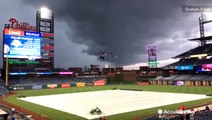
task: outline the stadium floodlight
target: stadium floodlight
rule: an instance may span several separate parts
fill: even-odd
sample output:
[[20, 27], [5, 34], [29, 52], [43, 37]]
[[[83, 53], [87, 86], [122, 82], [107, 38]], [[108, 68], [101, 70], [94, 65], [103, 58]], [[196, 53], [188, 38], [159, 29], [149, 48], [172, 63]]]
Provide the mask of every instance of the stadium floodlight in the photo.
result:
[[105, 68], [109, 68], [109, 64], [105, 64], [104, 67]]
[[208, 55], [206, 54], [199, 54], [197, 55], [190, 55], [191, 58], [195, 58], [196, 57], [200, 58], [205, 57]]
[[52, 17], [52, 11], [46, 7], [42, 7], [40, 11], [41, 13], [41, 18], [46, 19], [51, 19]]

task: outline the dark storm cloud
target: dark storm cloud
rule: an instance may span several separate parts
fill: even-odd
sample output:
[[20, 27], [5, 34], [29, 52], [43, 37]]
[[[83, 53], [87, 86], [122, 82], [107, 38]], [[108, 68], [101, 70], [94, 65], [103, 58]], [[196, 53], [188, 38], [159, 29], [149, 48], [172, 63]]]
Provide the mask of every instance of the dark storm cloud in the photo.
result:
[[[146, 61], [145, 55], [146, 53], [146, 45], [159, 42], [160, 44], [161, 51], [167, 51], [168, 48], [165, 45], [172, 45], [176, 43], [180, 45], [180, 43], [175, 41], [177, 38], [181, 37], [181, 40], [191, 36], [191, 33], [187, 33], [186, 35], [175, 35], [177, 34], [181, 34], [194, 28], [194, 23], [196, 24], [193, 19], [191, 19], [190, 14], [184, 13], [182, 11], [182, 6], [187, 5], [203, 5], [207, 2], [206, 0], [204, 4], [200, 4], [197, 0], [192, 1], [188, 0], [59, 0], [61, 1], [53, 0], [23, 0], [23, 3], [33, 6], [38, 8], [42, 6], [46, 6], [53, 10], [56, 20], [65, 22], [69, 27], [66, 31], [66, 35], [69, 37], [71, 41], [76, 43], [85, 45], [88, 47], [81, 52], [86, 53], [90, 55], [94, 55], [98, 56], [102, 51], [111, 52], [117, 56], [118, 63], [123, 65]], [[177, 47], [174, 51], [174, 53], [179, 53]], [[69, 31], [74, 31], [71, 35]], [[169, 43], [169, 39], [170, 40], [174, 41]], [[173, 57], [169, 55], [165, 56]], [[187, 20], [192, 20], [191, 22]], [[164, 44], [166, 41], [168, 43]]]

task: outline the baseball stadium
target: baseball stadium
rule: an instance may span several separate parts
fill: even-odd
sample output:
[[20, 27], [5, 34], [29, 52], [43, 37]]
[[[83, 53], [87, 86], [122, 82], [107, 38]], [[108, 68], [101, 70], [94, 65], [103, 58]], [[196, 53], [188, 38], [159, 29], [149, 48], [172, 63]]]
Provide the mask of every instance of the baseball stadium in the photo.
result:
[[[142, 66], [137, 70], [126, 70], [121, 67], [117, 67], [113, 68], [109, 67], [101, 68], [97, 65], [90, 65], [90, 68], [86, 71], [79, 67], [69, 67], [69, 69], [57, 68], [54, 67], [54, 49], [55, 43], [54, 37], [56, 33], [54, 31], [54, 15], [52, 11], [44, 8], [36, 12], [36, 25], [31, 25], [27, 22], [21, 22], [15, 18], [11, 18], [4, 26], [3, 31], [3, 51], [2, 55], [3, 59], [3, 68], [1, 69], [0, 90], [0, 120], [212, 120], [212, 77], [211, 73], [212, 69], [212, 45], [206, 42], [212, 40], [212, 36], [204, 36], [204, 24], [208, 23], [199, 18], [201, 38], [193, 38], [188, 40], [195, 42], [200, 42], [201, 45], [176, 56], [173, 56], [174, 59], [180, 59], [176, 62], [162, 67], [157, 67], [157, 53], [156, 55], [157, 46], [151, 44], [147, 48], [149, 66]], [[107, 57], [103, 54], [100, 59]], [[47, 10], [47, 14], [42, 12]]]

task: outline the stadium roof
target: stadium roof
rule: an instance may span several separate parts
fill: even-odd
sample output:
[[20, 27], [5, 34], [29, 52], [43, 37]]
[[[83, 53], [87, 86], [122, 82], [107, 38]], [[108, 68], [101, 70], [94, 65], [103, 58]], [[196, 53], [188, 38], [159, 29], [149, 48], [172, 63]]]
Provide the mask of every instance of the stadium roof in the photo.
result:
[[205, 44], [207, 45], [197, 47], [188, 51], [185, 52], [181, 54], [174, 57], [172, 57], [176, 59], [177, 58], [181, 58], [190, 57], [196, 55], [204, 55], [209, 56], [207, 55], [212, 55], [212, 44]]
[[194, 58], [190, 59], [182, 59], [174, 63], [168, 65], [163, 68], [172, 68], [176, 69], [177, 66], [182, 66], [191, 65], [195, 66], [205, 64], [212, 64], [212, 59], [201, 59]]
[[212, 40], [212, 36], [208, 36], [207, 37], [203, 37], [190, 39], [188, 40], [192, 41], [201, 41], [208, 40]]

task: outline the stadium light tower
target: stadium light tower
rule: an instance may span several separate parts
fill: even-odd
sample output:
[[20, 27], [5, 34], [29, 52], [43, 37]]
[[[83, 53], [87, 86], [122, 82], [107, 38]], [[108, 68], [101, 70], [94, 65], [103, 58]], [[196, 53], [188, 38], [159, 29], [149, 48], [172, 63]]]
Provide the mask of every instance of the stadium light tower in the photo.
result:
[[40, 11], [37, 11], [36, 16], [36, 31], [41, 32], [42, 32], [42, 39], [43, 39], [42, 43], [41, 43], [43, 47], [42, 46], [41, 55], [41, 64], [42, 64], [47, 68], [54, 68], [54, 16], [53, 11], [46, 7], [42, 7], [41, 6]]
[[[205, 32], [204, 28], [204, 24], [211, 23], [212, 21], [212, 13], [210, 13], [204, 12], [206, 13], [201, 13], [201, 16], [199, 18], [199, 22], [200, 32], [200, 36], [201, 38], [205, 37], [204, 31]], [[201, 40], [203, 41], [199, 41], [201, 42], [201, 46], [204, 46], [206, 44], [206, 40]]]

